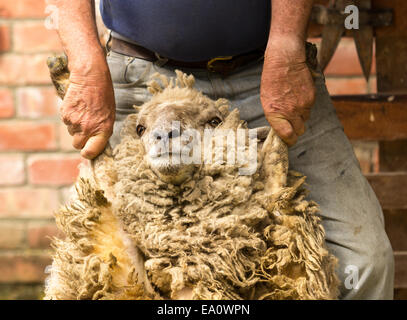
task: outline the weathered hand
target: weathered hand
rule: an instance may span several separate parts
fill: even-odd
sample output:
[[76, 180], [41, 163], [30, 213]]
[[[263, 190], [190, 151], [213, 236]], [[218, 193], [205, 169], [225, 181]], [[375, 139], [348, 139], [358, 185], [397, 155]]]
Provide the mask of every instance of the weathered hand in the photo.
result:
[[93, 159], [103, 151], [113, 131], [113, 126], [115, 118], [115, 102], [112, 81], [107, 67], [103, 67], [94, 72], [83, 74], [72, 72], [70, 78], [70, 84], [65, 97], [61, 108], [62, 120], [67, 125], [68, 131], [73, 137], [73, 146], [77, 149], [81, 149], [81, 154], [84, 158]]
[[290, 146], [296, 143], [298, 137], [305, 133], [305, 121], [310, 117], [310, 111], [315, 99], [315, 88], [312, 76], [306, 64], [305, 51], [305, 42], [291, 41], [287, 39], [270, 39], [266, 52], [261, 83], [261, 101], [266, 118], [279, 136]]

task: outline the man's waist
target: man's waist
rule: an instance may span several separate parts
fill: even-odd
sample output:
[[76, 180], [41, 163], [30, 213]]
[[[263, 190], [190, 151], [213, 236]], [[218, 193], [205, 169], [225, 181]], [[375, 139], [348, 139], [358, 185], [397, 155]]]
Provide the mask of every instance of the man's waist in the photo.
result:
[[200, 61], [180, 61], [160, 56], [159, 54], [137, 44], [113, 37], [112, 38], [110, 44], [110, 49], [115, 52], [125, 55], [153, 62], [161, 66], [166, 65], [181, 68], [202, 69], [221, 74], [226, 76], [228, 74], [239, 67], [243, 66], [255, 61], [261, 61], [264, 56], [264, 47], [259, 49], [233, 56], [224, 56], [214, 57], [213, 59]]

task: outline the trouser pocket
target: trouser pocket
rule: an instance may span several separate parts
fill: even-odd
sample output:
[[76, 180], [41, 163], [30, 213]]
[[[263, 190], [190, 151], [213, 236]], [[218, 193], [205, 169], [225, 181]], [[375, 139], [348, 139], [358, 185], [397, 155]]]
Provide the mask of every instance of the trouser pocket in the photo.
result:
[[148, 76], [151, 70], [152, 62], [141, 59], [120, 54], [113, 51], [110, 51], [107, 56], [107, 60], [112, 77], [113, 84], [118, 87], [130, 87], [137, 86], [144, 83], [148, 80]]
[[115, 95], [116, 107], [116, 117], [118, 121], [122, 121], [129, 114], [134, 113], [134, 105], [140, 105], [149, 100], [151, 96], [147, 89], [147, 83], [150, 77], [152, 70], [152, 62], [120, 54], [110, 50], [108, 54], [107, 60], [112, 77]]

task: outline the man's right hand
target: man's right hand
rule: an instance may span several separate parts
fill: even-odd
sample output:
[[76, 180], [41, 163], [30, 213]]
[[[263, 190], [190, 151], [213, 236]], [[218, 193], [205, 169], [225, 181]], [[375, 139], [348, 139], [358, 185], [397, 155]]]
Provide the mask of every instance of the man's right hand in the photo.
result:
[[70, 84], [64, 99], [61, 109], [62, 120], [67, 126], [68, 132], [73, 138], [73, 147], [81, 151], [81, 155], [85, 158], [92, 159], [99, 155], [104, 149], [113, 131], [113, 126], [115, 118], [115, 102], [112, 82], [105, 58], [103, 57], [98, 63], [94, 63], [92, 67], [83, 70], [77, 69], [72, 71], [70, 77]]
[[103, 151], [112, 133], [115, 116], [115, 102], [112, 82], [103, 49], [99, 41], [95, 19], [95, 5], [94, 0], [47, 0], [48, 4], [57, 7], [58, 19], [56, 26], [64, 51], [68, 58], [68, 67], [70, 71], [70, 84], [65, 96], [61, 109], [62, 119], [67, 126], [69, 132], [73, 137], [73, 146], [77, 149], [82, 149], [81, 154], [84, 158], [93, 159]]

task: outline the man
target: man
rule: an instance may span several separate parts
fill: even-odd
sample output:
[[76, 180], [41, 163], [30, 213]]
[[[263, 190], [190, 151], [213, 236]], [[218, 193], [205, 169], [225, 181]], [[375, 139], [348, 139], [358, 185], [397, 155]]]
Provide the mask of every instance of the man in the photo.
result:
[[225, 97], [240, 110], [241, 117], [252, 127], [262, 126], [268, 122], [289, 146], [290, 167], [307, 175], [311, 198], [319, 203], [329, 249], [339, 258], [338, 276], [341, 280], [341, 299], [391, 299], [393, 295], [393, 279], [394, 269], [392, 249], [384, 230], [383, 214], [374, 193], [363, 176], [352, 149], [337, 118], [321, 75], [314, 81], [307, 66], [305, 48], [306, 30], [313, 0], [165, 0], [102, 0], [101, 9], [104, 22], [114, 32], [107, 61], [97, 36], [93, 0], [51, 0], [59, 9], [59, 34], [69, 61], [71, 83], [61, 109], [63, 120], [73, 138], [73, 144], [85, 158], [93, 158], [102, 152], [112, 133], [111, 144], [117, 144], [122, 121], [133, 109], [132, 104], [141, 104], [150, 98], [145, 86], [150, 75], [155, 72], [173, 76], [176, 68], [195, 75], [197, 88], [213, 98]]

